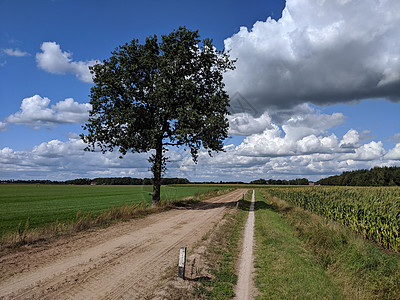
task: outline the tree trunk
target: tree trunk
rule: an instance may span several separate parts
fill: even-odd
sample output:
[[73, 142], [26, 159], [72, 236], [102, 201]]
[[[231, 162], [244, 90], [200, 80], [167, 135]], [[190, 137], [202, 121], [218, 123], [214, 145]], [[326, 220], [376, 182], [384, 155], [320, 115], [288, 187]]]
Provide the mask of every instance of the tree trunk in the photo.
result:
[[162, 150], [163, 146], [162, 143], [162, 139], [158, 141], [157, 141], [155, 158], [152, 169], [153, 169], [153, 189], [152, 204], [153, 206], [157, 204], [160, 200], [160, 189], [161, 183], [162, 163]]

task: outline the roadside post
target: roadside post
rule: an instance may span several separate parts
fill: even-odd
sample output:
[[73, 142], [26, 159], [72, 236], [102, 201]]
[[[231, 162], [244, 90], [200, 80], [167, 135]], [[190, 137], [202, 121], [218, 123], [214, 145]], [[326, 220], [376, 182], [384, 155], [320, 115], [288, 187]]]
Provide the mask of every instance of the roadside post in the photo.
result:
[[178, 277], [184, 279], [185, 279], [185, 274], [186, 256], [186, 247], [181, 247], [180, 250], [179, 258], [178, 271]]

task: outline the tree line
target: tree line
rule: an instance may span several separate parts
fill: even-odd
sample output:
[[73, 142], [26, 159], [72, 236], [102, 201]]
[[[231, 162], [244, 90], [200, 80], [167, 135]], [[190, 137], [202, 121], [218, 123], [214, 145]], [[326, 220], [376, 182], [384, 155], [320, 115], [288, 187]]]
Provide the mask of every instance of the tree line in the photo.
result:
[[[63, 181], [41, 180], [16, 180], [12, 179], [8, 180], [2, 180], [1, 183], [12, 184], [44, 184], [48, 185], [53, 184], [81, 185], [152, 185], [153, 183], [151, 178], [144, 178], [118, 177], [111, 177], [109, 178], [96, 178], [92, 179], [88, 178], [80, 178], [69, 180]], [[185, 178], [161, 178], [161, 185], [178, 184], [188, 184], [191, 182]]]
[[[152, 185], [153, 183], [152, 178], [144, 178], [118, 177], [112, 177], [108, 178], [98, 178], [92, 179], [82, 178], [71, 180], [66, 181], [65, 184], [86, 185], [143, 185]], [[161, 185], [178, 184], [187, 184], [191, 182], [187, 179], [183, 178], [161, 178]]]
[[344, 172], [340, 175], [336, 175], [325, 178], [318, 181], [317, 184], [324, 185], [347, 186], [400, 186], [400, 167], [375, 167], [369, 170], [365, 169]]
[[299, 178], [290, 180], [285, 180], [277, 179], [279, 180], [269, 179], [268, 180], [262, 179], [254, 180], [249, 183], [252, 184], [259, 184], [278, 185], [309, 185], [309, 180], [305, 178]]

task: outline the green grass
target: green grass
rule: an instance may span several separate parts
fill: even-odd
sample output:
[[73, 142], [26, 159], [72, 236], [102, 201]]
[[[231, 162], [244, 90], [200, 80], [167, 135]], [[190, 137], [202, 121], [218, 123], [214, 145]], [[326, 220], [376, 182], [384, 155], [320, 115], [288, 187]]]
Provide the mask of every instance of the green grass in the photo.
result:
[[255, 268], [256, 272], [255, 281], [256, 286], [259, 292], [257, 299], [344, 299], [338, 289], [332, 282], [323, 269], [309, 252], [303, 248], [301, 241], [297, 238], [295, 232], [284, 218], [274, 211], [257, 190], [256, 194], [255, 217], [255, 238], [256, 242], [255, 261]]
[[392, 253], [379, 247], [375, 244], [363, 238], [345, 226], [305, 210], [271, 195], [269, 189], [264, 189], [260, 192], [265, 196], [271, 209], [287, 222], [300, 240], [304, 248], [312, 254], [336, 285], [340, 287], [342, 293], [348, 299], [400, 299], [400, 256], [396, 253]]
[[206, 255], [206, 259], [209, 271], [213, 278], [209, 281], [205, 280], [200, 280], [200, 285], [197, 289], [196, 298], [205, 299], [213, 299], [218, 300], [231, 299], [235, 296], [234, 291], [237, 281], [236, 267], [237, 261], [240, 251], [239, 243], [244, 225], [247, 218], [251, 197], [251, 191], [248, 191], [245, 196], [245, 199], [240, 201], [238, 213], [232, 213], [225, 215], [224, 221], [211, 240]]
[[[90, 213], [95, 216], [113, 207], [119, 207], [133, 203], [143, 202], [150, 205], [151, 201], [152, 186], [90, 186], [68, 185], [32, 185], [4, 184], [0, 186], [0, 237], [8, 233], [12, 233], [16, 231], [18, 227], [24, 226], [29, 218], [29, 229], [48, 226], [57, 220], [60, 222], [67, 222], [73, 220], [79, 211], [83, 214]], [[229, 189], [225, 187], [202, 185], [181, 185], [179, 186], [163, 186], [161, 189], [161, 198], [170, 201], [178, 200], [217, 189]]]

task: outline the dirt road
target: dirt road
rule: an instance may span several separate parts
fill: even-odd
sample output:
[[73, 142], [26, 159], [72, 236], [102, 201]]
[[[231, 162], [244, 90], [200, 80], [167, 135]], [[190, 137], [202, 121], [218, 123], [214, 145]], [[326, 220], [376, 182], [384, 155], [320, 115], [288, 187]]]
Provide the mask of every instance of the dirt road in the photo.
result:
[[176, 209], [127, 222], [120, 223], [105, 229], [99, 229], [84, 233], [46, 245], [0, 258], [0, 299], [140, 299], [145, 291], [152, 288], [167, 267], [174, 266], [177, 262], [180, 246], [185, 246], [189, 248], [220, 221], [224, 213], [229, 207], [233, 207], [238, 199], [244, 194], [246, 190], [236, 190], [228, 194], [210, 199], [194, 207], [182, 209]]
[[238, 276], [238, 280], [236, 288], [236, 295], [235, 299], [240, 300], [247, 300], [254, 299], [255, 292], [253, 284], [253, 276], [252, 274], [254, 270], [253, 263], [253, 255], [254, 233], [255, 216], [254, 211], [255, 198], [255, 194], [254, 190], [253, 190], [250, 208], [248, 217], [247, 221], [245, 225], [243, 241], [241, 254], [239, 262]]

